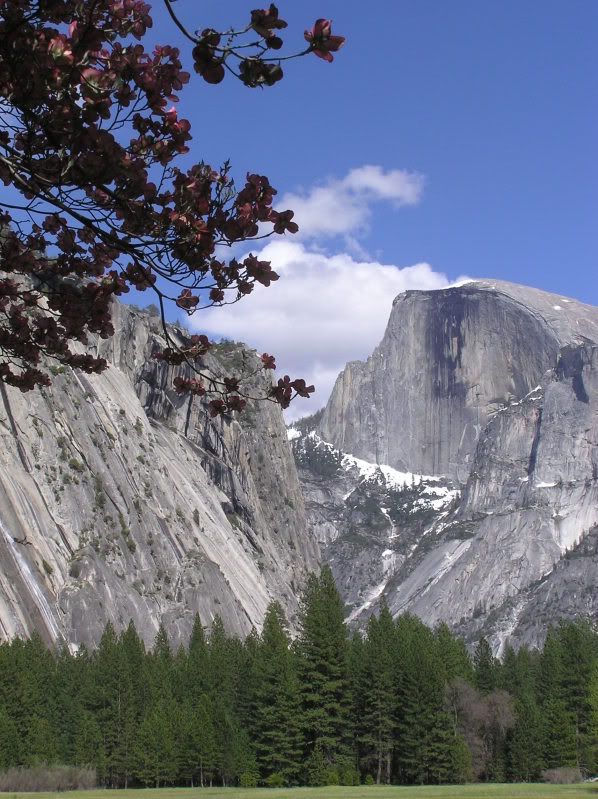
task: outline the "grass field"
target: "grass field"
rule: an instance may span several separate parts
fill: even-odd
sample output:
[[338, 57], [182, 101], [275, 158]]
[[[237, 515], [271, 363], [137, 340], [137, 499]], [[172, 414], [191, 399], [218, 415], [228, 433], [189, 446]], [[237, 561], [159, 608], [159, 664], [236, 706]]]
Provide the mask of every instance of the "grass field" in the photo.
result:
[[371, 786], [281, 789], [239, 789], [235, 788], [193, 789], [170, 789], [114, 791], [100, 790], [60, 794], [56, 793], [4, 794], [19, 799], [57, 799], [63, 795], [67, 799], [347, 799], [461, 799], [547, 799], [583, 799], [598, 798], [598, 783], [560, 786], [520, 784], [406, 787]]

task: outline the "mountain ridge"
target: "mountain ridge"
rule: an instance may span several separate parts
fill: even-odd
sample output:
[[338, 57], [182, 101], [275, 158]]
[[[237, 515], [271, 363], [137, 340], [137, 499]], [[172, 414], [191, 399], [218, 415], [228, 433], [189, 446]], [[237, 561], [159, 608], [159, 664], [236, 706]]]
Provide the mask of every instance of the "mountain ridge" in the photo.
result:
[[[321, 539], [324, 559], [329, 559], [355, 619], [374, 611], [383, 597], [394, 614], [410, 610], [432, 625], [442, 620], [457, 626], [469, 639], [485, 630], [499, 651], [508, 639], [538, 642], [540, 635], [523, 603], [511, 630], [499, 610], [508, 609], [550, 573], [570, 617], [575, 608], [586, 616], [593, 601], [576, 602], [576, 587], [559, 565], [569, 549], [580, 547], [598, 521], [598, 359], [598, 309], [562, 296], [498, 281], [475, 281], [458, 286], [431, 291], [410, 291], [396, 297], [384, 338], [367, 361], [349, 364], [340, 375], [316, 431], [326, 445], [370, 462], [452, 480], [461, 493], [457, 506], [426, 528], [381, 523], [375, 546], [342, 550], [345, 537], [341, 529], [332, 544]], [[300, 469], [310, 515], [315, 523], [313, 478]], [[347, 514], [338, 498], [327, 506], [328, 524], [334, 524]], [[378, 559], [391, 550], [394, 569], [385, 571]], [[361, 584], [355, 586], [351, 578], [352, 562], [359, 563]], [[417, 540], [410, 551], [396, 544], [403, 538]], [[389, 509], [389, 492], [378, 499]], [[591, 593], [591, 585], [584, 585], [582, 593]], [[360, 612], [358, 598], [366, 600]]]

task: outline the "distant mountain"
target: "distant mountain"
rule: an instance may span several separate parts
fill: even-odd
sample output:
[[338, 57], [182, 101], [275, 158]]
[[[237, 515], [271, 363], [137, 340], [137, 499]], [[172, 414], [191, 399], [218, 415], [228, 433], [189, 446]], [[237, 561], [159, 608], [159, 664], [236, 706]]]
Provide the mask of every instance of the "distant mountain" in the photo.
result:
[[[500, 281], [478, 281], [439, 291], [410, 291], [397, 296], [383, 340], [366, 362], [350, 362], [340, 375], [309, 444], [304, 436], [293, 441], [311, 522], [348, 603], [352, 621], [362, 623], [384, 597], [394, 614], [411, 610], [431, 625], [444, 619], [473, 639], [487, 633], [500, 651], [508, 640], [535, 643], [542, 639], [548, 624], [561, 616], [596, 615], [598, 604], [596, 573], [598, 522], [598, 309], [571, 299]], [[333, 477], [320, 474], [303, 451], [314, 443], [342, 465]], [[347, 454], [372, 464], [385, 464], [374, 480], [347, 469]], [[450, 503], [430, 501], [437, 486], [445, 486]], [[415, 478], [394, 478], [392, 470], [415, 473]], [[397, 480], [403, 480], [404, 491], [396, 491]]]

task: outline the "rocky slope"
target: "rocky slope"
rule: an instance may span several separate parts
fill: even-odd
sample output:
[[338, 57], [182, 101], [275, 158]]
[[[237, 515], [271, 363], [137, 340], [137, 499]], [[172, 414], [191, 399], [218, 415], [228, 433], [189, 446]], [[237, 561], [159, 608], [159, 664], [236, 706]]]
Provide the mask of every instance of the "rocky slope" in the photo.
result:
[[[499, 651], [509, 640], [539, 642], [548, 623], [560, 615], [594, 614], [594, 529], [598, 524], [598, 309], [562, 297], [501, 282], [480, 281], [441, 291], [403, 293], [395, 301], [385, 337], [366, 363], [350, 363], [340, 376], [315, 433], [332, 447], [367, 461], [426, 476], [424, 486], [440, 476], [460, 497], [434, 515], [421, 514], [421, 498], [414, 494], [392, 524], [365, 524], [370, 533], [350, 542], [348, 490], [334, 487], [338, 478], [324, 485], [306, 462], [300, 470], [309, 511], [357, 624], [363, 621], [383, 596], [394, 613], [413, 611], [430, 624], [446, 619], [472, 639], [485, 632]], [[387, 488], [376, 499], [380, 513], [388, 515], [393, 499]]]
[[[149, 356], [163, 344], [157, 317], [117, 305], [115, 338], [95, 345], [112, 365], [103, 375], [91, 377], [58, 369], [51, 389], [25, 394], [0, 386], [0, 639], [38, 630], [47, 641], [94, 644], [108, 619], [120, 628], [132, 619], [148, 643], [163, 620], [176, 641], [186, 637], [196, 611], [207, 626], [220, 613], [230, 630], [243, 634], [260, 622], [269, 599], [280, 599], [293, 623], [304, 575], [324, 558], [330, 563], [345, 599], [351, 624], [362, 625], [384, 599], [395, 614], [412, 610], [432, 625], [444, 619], [472, 641], [485, 633], [499, 652], [509, 642], [540, 642], [549, 623], [560, 617], [598, 614], [598, 593], [594, 588], [598, 550], [598, 310], [570, 299], [500, 282], [481, 281], [441, 291], [407, 293], [396, 299], [385, 336], [369, 361], [346, 366], [322, 415], [290, 433], [301, 485], [278, 407], [264, 403], [253, 406], [239, 419], [210, 419], [201, 402], [172, 392], [173, 371]], [[256, 356], [238, 345], [221, 344], [205, 361], [212, 373], [233, 373]]]
[[[108, 619], [120, 628], [132, 619], [147, 642], [152, 640], [160, 622], [164, 620], [175, 641], [187, 635], [196, 611], [207, 625], [219, 613], [231, 631], [243, 633], [261, 622], [267, 604], [273, 597], [281, 601], [292, 619], [297, 609], [297, 596], [307, 570], [317, 566], [318, 551], [307, 531], [304, 505], [279, 408], [269, 403], [256, 404], [239, 421], [210, 419], [198, 398], [178, 397], [172, 390], [173, 370], [149, 357], [162, 343], [158, 319], [121, 305], [116, 307], [115, 338], [96, 345], [112, 366], [101, 376], [87, 376], [68, 370], [57, 370], [52, 388], [25, 394], [2, 386], [0, 398], [0, 639], [37, 630], [48, 640], [64, 640], [70, 644], [95, 643]], [[214, 373], [230, 371], [256, 356], [238, 346], [223, 344], [206, 361]]]

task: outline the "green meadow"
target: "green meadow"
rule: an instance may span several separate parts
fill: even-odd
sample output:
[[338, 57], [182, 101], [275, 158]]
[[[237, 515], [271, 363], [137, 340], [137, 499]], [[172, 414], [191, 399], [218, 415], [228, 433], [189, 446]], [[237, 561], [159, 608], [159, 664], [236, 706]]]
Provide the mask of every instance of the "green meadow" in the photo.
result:
[[322, 788], [243, 789], [235, 788], [189, 789], [180, 788], [166, 789], [103, 790], [59, 793], [4, 794], [22, 799], [58, 799], [63, 796], [67, 799], [462, 799], [557, 799], [561, 797], [569, 799], [586, 799], [598, 796], [598, 783], [560, 786], [537, 784], [489, 784], [411, 787], [393, 786], [330, 787]]

